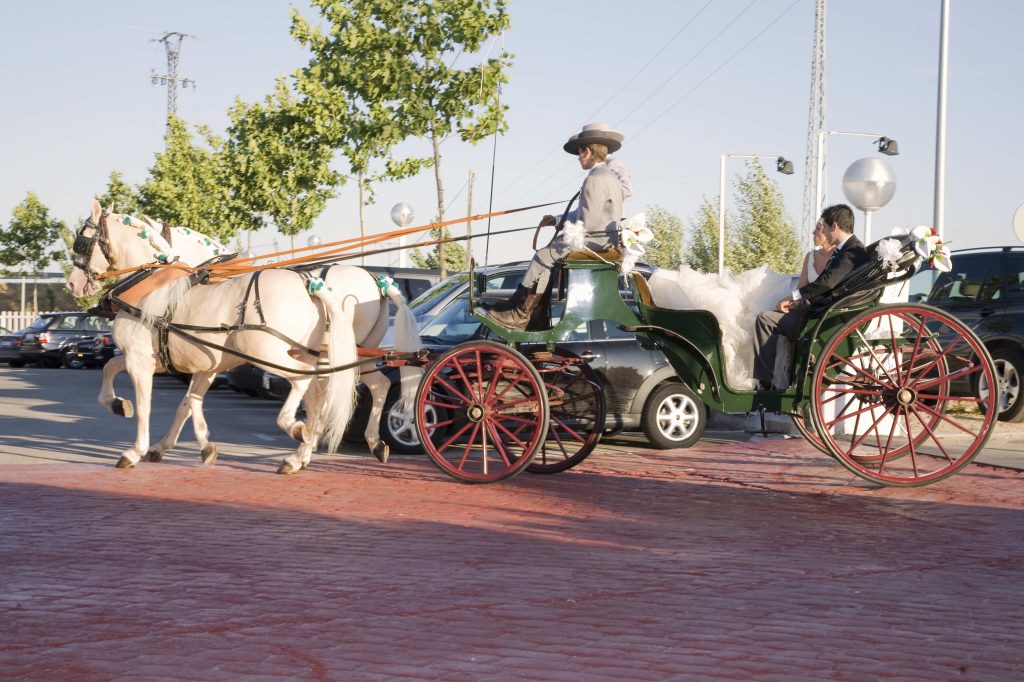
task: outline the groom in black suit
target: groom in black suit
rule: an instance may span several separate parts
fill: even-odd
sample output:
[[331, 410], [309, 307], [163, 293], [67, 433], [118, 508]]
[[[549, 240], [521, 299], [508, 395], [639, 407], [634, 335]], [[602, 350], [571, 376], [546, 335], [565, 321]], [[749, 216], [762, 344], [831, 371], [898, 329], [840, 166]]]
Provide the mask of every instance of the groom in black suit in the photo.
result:
[[824, 208], [819, 222], [829, 243], [837, 246], [820, 276], [803, 287], [793, 291], [792, 295], [779, 301], [776, 310], [763, 312], [757, 316], [755, 331], [755, 351], [754, 376], [763, 390], [770, 390], [774, 371], [778, 340], [783, 336], [794, 338], [799, 332], [808, 313], [820, 312], [830, 303], [833, 289], [859, 266], [867, 262], [868, 256], [865, 247], [854, 234], [854, 215], [852, 209], [843, 203]]

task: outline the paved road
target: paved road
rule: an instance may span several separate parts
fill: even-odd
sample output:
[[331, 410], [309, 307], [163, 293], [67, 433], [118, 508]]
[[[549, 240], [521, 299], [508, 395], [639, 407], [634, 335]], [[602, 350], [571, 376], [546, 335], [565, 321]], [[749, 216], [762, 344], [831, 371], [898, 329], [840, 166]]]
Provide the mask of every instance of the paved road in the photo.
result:
[[[111, 464], [132, 435], [129, 422], [107, 415], [93, 402], [98, 373], [0, 369], [0, 567], [0, 679], [592, 680], [742, 679], [775, 680], [1004, 680], [1024, 677], [1024, 497], [1016, 470], [977, 465], [927, 489], [880, 489], [864, 483], [798, 440], [709, 437], [690, 450], [659, 452], [622, 444], [596, 454], [578, 469], [555, 476], [524, 476], [492, 486], [459, 486], [419, 457], [398, 458], [385, 468], [363, 453], [317, 458], [310, 470], [289, 478], [271, 474], [289, 442], [274, 432], [273, 405], [216, 392], [208, 403], [208, 417], [224, 447], [217, 467], [201, 468], [192, 442], [162, 464], [117, 471]], [[156, 431], [164, 427], [181, 388], [159, 379]]]

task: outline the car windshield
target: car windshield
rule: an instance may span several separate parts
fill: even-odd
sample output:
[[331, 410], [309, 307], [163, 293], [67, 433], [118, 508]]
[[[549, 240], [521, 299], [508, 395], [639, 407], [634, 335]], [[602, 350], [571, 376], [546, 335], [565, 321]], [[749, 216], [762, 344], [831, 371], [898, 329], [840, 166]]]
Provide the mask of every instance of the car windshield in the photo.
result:
[[462, 284], [468, 281], [469, 277], [468, 273], [461, 273], [450, 277], [436, 284], [409, 303], [409, 307], [414, 313], [418, 313], [429, 308], [436, 299], [453, 288]]
[[26, 329], [30, 331], [45, 330], [52, 323], [55, 318], [51, 316], [40, 316], [29, 325]]
[[471, 315], [468, 304], [468, 296], [463, 295], [449, 305], [438, 315], [427, 322], [420, 330], [421, 339], [428, 343], [455, 344], [471, 339], [479, 332], [482, 323]]

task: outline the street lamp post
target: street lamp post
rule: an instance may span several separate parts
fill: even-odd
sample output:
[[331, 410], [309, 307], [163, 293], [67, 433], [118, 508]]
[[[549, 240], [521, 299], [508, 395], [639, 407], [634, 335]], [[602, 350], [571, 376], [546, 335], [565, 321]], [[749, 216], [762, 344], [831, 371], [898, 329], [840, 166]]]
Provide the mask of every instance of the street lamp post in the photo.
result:
[[786, 175], [793, 175], [793, 163], [781, 156], [769, 155], [748, 155], [726, 154], [720, 156], [719, 216], [718, 263], [718, 272], [721, 276], [724, 269], [725, 218], [724, 214], [725, 206], [725, 162], [727, 158], [776, 158], [776, 171]]
[[[404, 228], [411, 224], [415, 215], [412, 207], [407, 202], [400, 202], [392, 207], [390, 215], [393, 222], [400, 228]], [[399, 267], [406, 267], [405, 235], [399, 236]]]
[[[823, 209], [826, 201], [825, 192], [827, 184], [825, 180], [825, 138], [829, 135], [851, 136], [874, 137], [880, 153], [889, 156], [899, 155], [897, 141], [879, 133], [836, 131], [817, 131], [817, 153], [818, 165], [815, 176], [815, 192], [816, 218]], [[809, 235], [807, 239], [812, 239]], [[813, 247], [813, 242], [809, 245]]]

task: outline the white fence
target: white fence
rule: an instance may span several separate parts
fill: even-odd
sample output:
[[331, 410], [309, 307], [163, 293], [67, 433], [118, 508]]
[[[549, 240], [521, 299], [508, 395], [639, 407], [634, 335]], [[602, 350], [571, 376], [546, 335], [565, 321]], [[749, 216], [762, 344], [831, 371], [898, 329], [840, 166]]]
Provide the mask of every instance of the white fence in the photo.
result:
[[11, 331], [17, 331], [26, 327], [40, 315], [46, 312], [56, 312], [54, 311], [26, 312], [9, 311], [0, 311], [0, 326]]

